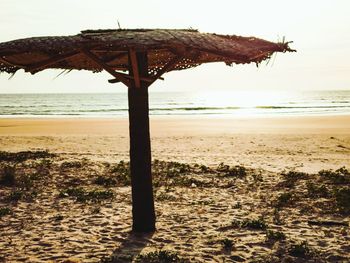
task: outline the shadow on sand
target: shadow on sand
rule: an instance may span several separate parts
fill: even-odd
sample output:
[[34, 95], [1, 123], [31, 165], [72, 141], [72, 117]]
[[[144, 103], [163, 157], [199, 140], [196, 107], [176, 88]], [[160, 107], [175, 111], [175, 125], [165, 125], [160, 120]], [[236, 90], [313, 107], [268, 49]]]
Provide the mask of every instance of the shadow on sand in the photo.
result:
[[111, 256], [108, 257], [101, 260], [101, 263], [121, 263], [132, 262], [133, 259], [139, 255], [140, 255], [141, 251], [145, 248], [150, 241], [154, 234], [154, 232], [148, 233], [138, 233], [130, 232], [124, 241], [123, 240], [119, 247], [115, 249]]

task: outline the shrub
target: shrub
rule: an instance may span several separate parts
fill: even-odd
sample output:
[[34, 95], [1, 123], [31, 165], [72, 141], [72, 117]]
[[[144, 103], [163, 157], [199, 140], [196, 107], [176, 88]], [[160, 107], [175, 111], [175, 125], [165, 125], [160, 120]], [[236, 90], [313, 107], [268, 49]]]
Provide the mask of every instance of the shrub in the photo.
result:
[[168, 184], [174, 186], [193, 187], [205, 187], [212, 186], [212, 184], [208, 182], [203, 182], [194, 178], [192, 178], [184, 176], [180, 176], [169, 180], [169, 182], [160, 181], [163, 179], [161, 178], [156, 178], [154, 183], [156, 186], [160, 186], [166, 184]]
[[16, 189], [12, 191], [5, 197], [5, 199], [3, 200], [11, 202], [16, 202], [20, 200], [32, 201], [38, 194], [36, 191], [32, 191], [28, 192], [24, 191], [21, 189]]
[[52, 154], [47, 151], [23, 151], [15, 153], [9, 152], [0, 151], [0, 161], [18, 162], [22, 162], [27, 160], [30, 159], [36, 159], [47, 158], [51, 158], [57, 156], [54, 154]]
[[221, 173], [225, 176], [230, 177], [236, 177], [241, 178], [247, 175], [247, 171], [245, 167], [236, 165], [238, 166], [231, 167], [228, 165], [223, 164], [225, 163], [220, 163], [218, 167], [217, 166], [217, 171]]
[[127, 186], [131, 184], [130, 171], [128, 162], [120, 161], [120, 162], [116, 164], [111, 166], [109, 169], [109, 173], [113, 174], [114, 175], [118, 186]]
[[242, 208], [242, 204], [239, 202], [238, 202], [234, 204], [233, 207], [235, 209], [241, 209]]
[[1, 207], [0, 210], [0, 218], [6, 215], [12, 214], [11, 213], [11, 209], [7, 207]]
[[150, 252], [146, 254], [142, 254], [136, 257], [136, 258], [135, 262], [146, 263], [166, 263], [170, 262], [183, 263], [190, 262], [188, 261], [180, 258], [177, 253], [176, 253], [169, 251], [163, 250], [159, 250], [161, 251]]
[[155, 200], [160, 202], [165, 201], [176, 201], [176, 197], [172, 195], [168, 194], [165, 192], [160, 192], [159, 194], [158, 192], [155, 199], [157, 199]]
[[85, 190], [82, 188], [67, 188], [69, 189], [61, 190], [59, 194], [59, 198], [69, 197], [73, 197], [75, 198], [77, 202], [89, 202], [87, 201], [96, 202], [112, 198], [115, 196], [114, 195], [113, 191], [109, 190], [96, 190], [96, 189], [89, 191]]
[[246, 219], [242, 221], [235, 220], [232, 222], [232, 226], [235, 227], [246, 228], [254, 230], [266, 230], [267, 226], [267, 224], [263, 218], [259, 218], [257, 219]]
[[61, 170], [72, 169], [77, 168], [81, 168], [83, 166], [82, 163], [83, 162], [77, 161], [64, 161], [66, 162], [61, 163], [60, 168]]
[[284, 233], [280, 231], [267, 230], [266, 233], [266, 241], [269, 242], [274, 243], [274, 242], [286, 239], [286, 237]]
[[263, 180], [263, 178], [260, 172], [259, 174], [253, 173], [252, 176], [254, 181], [257, 182], [262, 182]]
[[180, 176], [194, 171], [194, 169], [188, 164], [181, 163], [177, 162], [168, 162], [156, 160], [154, 160], [152, 168], [153, 169], [153, 173], [157, 176], [165, 176], [168, 178], [172, 178]]
[[258, 230], [265, 230], [267, 227], [267, 225], [264, 219], [260, 218], [259, 219], [255, 219], [244, 221], [242, 222], [241, 226], [247, 228]]
[[285, 192], [287, 193], [283, 193], [278, 196], [275, 202], [275, 206], [278, 208], [283, 207], [290, 204], [294, 201], [294, 195], [290, 192]]
[[108, 257], [104, 256], [100, 261], [100, 263], [111, 263], [128, 262], [133, 262], [134, 256], [131, 254], [113, 254], [113, 255]]
[[204, 165], [200, 165], [202, 166], [199, 166], [200, 172], [206, 173], [211, 172], [211, 169], [208, 167]]
[[107, 186], [105, 187], [113, 186], [117, 185], [117, 180], [113, 178], [99, 175], [94, 181], [95, 184], [100, 185]]
[[322, 170], [318, 172], [319, 176], [324, 178], [328, 180], [334, 184], [349, 184], [350, 182], [350, 172], [344, 167], [342, 167], [334, 171], [332, 170]]
[[318, 186], [311, 182], [307, 182], [306, 185], [308, 193], [308, 196], [314, 198], [325, 198], [330, 197], [330, 193], [328, 189], [325, 185]]
[[16, 185], [21, 189], [25, 190], [29, 190], [33, 187], [34, 183], [34, 179], [35, 180], [37, 179], [36, 175], [31, 175], [23, 174], [17, 178], [17, 180]]
[[232, 250], [233, 245], [233, 241], [230, 239], [226, 238], [220, 241], [223, 246], [224, 250]]
[[308, 244], [306, 241], [302, 241], [302, 242], [296, 244], [292, 244], [289, 248], [288, 251], [289, 255], [296, 257], [300, 257], [305, 258], [311, 256], [311, 249], [310, 249]]
[[286, 173], [284, 172], [283, 171], [282, 176], [287, 180], [297, 180], [302, 179], [306, 177], [307, 177], [308, 174], [303, 172], [294, 171], [290, 171]]
[[16, 202], [23, 198], [24, 196], [24, 192], [19, 190], [15, 190], [11, 192], [7, 195], [6, 200], [8, 201], [12, 201]]
[[54, 222], [55, 221], [62, 221], [64, 218], [64, 216], [59, 214], [53, 217]]
[[291, 188], [292, 187], [294, 187], [295, 183], [299, 180], [307, 177], [308, 174], [306, 173], [294, 171], [290, 171], [286, 173], [284, 171], [281, 175], [283, 176], [284, 180], [282, 184], [283, 186]]
[[16, 181], [15, 175], [16, 171], [16, 170], [15, 166], [7, 165], [6, 164], [3, 168], [2, 173], [0, 177], [0, 184], [6, 186], [14, 186]]
[[50, 169], [52, 164], [52, 160], [48, 159], [42, 159], [44, 160], [39, 161], [36, 166], [36, 173], [38, 177], [46, 177], [50, 175]]
[[279, 208], [275, 208], [273, 211], [273, 220], [274, 224], [279, 225], [283, 224], [283, 221], [282, 221]]
[[344, 213], [350, 213], [350, 188], [348, 187], [343, 187], [345, 188], [335, 189], [334, 191], [334, 195], [336, 202], [336, 204], [340, 211]]

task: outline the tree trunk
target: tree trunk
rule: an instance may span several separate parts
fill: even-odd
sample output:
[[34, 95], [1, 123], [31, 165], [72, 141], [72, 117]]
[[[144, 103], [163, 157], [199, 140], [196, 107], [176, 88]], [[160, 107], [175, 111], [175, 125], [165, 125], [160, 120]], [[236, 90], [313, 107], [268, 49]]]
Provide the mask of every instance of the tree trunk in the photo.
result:
[[[153, 193], [151, 167], [151, 150], [150, 139], [149, 120], [148, 87], [141, 81], [141, 87], [136, 87], [133, 81], [128, 90], [129, 116], [130, 150], [130, 165], [132, 192], [133, 232], [151, 232], [155, 230], [155, 215]], [[140, 77], [147, 77], [148, 71], [147, 52], [136, 52], [137, 63]], [[130, 72], [133, 76], [132, 67], [130, 67]]]

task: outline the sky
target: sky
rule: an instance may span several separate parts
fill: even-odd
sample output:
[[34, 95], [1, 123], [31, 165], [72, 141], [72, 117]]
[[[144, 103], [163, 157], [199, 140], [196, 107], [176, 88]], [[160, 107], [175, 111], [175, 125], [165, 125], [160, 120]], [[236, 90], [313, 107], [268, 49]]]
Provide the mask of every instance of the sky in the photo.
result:
[[[256, 64], [227, 66], [223, 63], [211, 63], [183, 71], [167, 73], [164, 81], [157, 81], [150, 89], [155, 92], [179, 91], [238, 90], [311, 90], [334, 89], [350, 90], [350, 29], [350, 0], [296, 0], [292, 1], [276, 0], [222, 0], [210, 1], [184, 0], [170, 1], [150, 0], [144, 1], [130, 0], [126, 1], [110, 0], [62, 0], [58, 1], [36, 0], [27, 1], [19, 0], [0, 0], [0, 42], [35, 36], [64, 35], [74, 35], [85, 29], [103, 29], [118, 28], [118, 21], [122, 28], [193, 28], [205, 32], [259, 37], [271, 41], [278, 41], [284, 37], [289, 41], [294, 41], [291, 47], [297, 49], [297, 53], [278, 54], [269, 64], [263, 63], [257, 69]], [[38, 73], [34, 76], [21, 70], [10, 80], [8, 74], [0, 74], [0, 93], [7, 93], [112, 92], [125, 92], [126, 88], [121, 84], [110, 84], [106, 81], [111, 78], [107, 72], [94, 74], [86, 71], [74, 71], [64, 76], [56, 77], [61, 71], [57, 70], [46, 70]]]

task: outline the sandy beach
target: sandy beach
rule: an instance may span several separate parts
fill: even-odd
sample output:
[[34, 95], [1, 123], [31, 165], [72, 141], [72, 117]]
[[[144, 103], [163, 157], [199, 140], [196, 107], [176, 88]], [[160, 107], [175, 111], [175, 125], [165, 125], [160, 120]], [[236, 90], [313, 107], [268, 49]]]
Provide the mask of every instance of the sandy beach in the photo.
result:
[[[15, 176], [22, 178], [27, 174], [43, 174], [24, 190], [22, 186], [0, 184], [0, 207], [11, 211], [0, 216], [0, 262], [101, 262], [130, 262], [132, 258], [152, 252], [166, 251], [191, 262], [282, 262], [323, 262], [346, 262], [350, 256], [350, 240], [349, 215], [346, 207], [336, 206], [338, 200], [335, 189], [348, 188], [350, 175], [342, 170], [336, 174], [345, 178], [340, 184], [332, 181], [332, 176], [324, 177], [320, 170], [334, 171], [342, 167], [350, 169], [350, 115], [336, 116], [249, 118], [203, 117], [151, 117], [151, 134], [153, 159], [164, 173], [183, 164], [185, 168], [171, 180], [156, 176], [156, 189], [157, 231], [152, 235], [139, 237], [130, 234], [131, 222], [130, 188], [127, 183], [113, 182], [120, 175], [113, 172], [121, 160], [128, 162], [129, 140], [127, 118], [105, 119], [73, 118], [39, 119], [16, 118], [0, 119], [0, 151], [15, 153], [26, 151], [36, 152], [45, 150], [54, 156], [29, 156], [18, 162], [15, 157], [2, 157], [0, 170], [4, 174], [4, 167], [15, 166]], [[81, 201], [66, 189], [81, 187], [86, 191], [110, 191], [105, 199]], [[25, 190], [17, 200], [10, 200], [11, 192]], [[98, 176], [111, 179], [110, 183], [95, 184]], [[27, 197], [29, 192], [35, 190], [36, 195]], [[93, 194], [83, 194], [85, 199]], [[323, 185], [323, 193], [319, 188]]]
[[[255, 118], [203, 117], [199, 118], [194, 116], [180, 117], [171, 116], [167, 117], [151, 117], [151, 134], [153, 159], [172, 160], [189, 163], [202, 163], [208, 165], [216, 165], [224, 161], [233, 165], [240, 164], [255, 168], [261, 168], [273, 171], [280, 171], [293, 168], [307, 172], [315, 172], [321, 169], [329, 169], [341, 166], [350, 166], [349, 152], [350, 148], [350, 116], [285, 117]], [[42, 149], [46, 149], [51, 152], [74, 156], [80, 155], [95, 159], [110, 161], [129, 160], [129, 147], [128, 118], [124, 118], [108, 119], [73, 118], [39, 119], [0, 119], [0, 142], [2, 151], [18, 151]]]

